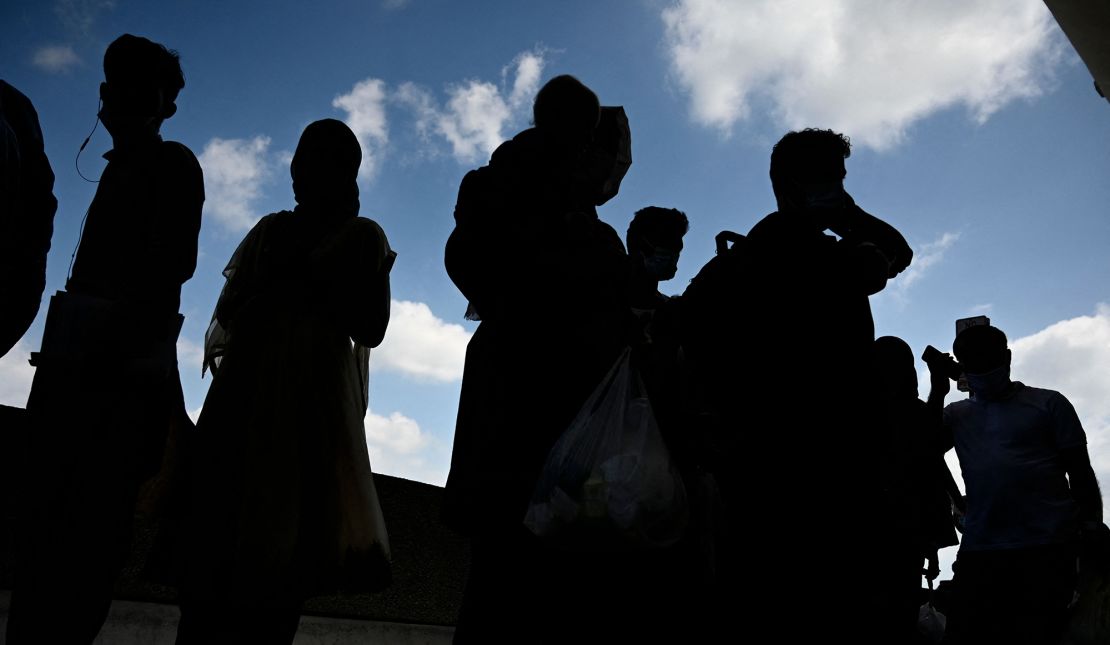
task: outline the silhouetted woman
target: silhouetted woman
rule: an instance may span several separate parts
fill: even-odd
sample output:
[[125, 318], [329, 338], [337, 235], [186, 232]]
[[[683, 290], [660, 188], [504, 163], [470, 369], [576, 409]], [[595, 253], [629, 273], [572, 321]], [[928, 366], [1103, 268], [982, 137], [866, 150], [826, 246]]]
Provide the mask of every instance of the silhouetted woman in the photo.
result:
[[307, 126], [290, 165], [297, 208], [264, 216], [241, 243], [224, 272], [227, 279], [206, 337], [205, 364], [215, 375], [197, 426], [191, 485], [192, 508], [181, 594], [182, 616], [177, 643], [290, 643], [295, 636], [302, 600], [316, 594], [378, 590], [389, 583], [389, 547], [365, 443], [363, 421], [367, 406], [368, 349], [382, 342], [389, 318], [389, 274], [394, 258], [382, 229], [372, 220], [360, 217], [356, 179], [362, 151], [352, 131], [340, 121], [326, 119]]

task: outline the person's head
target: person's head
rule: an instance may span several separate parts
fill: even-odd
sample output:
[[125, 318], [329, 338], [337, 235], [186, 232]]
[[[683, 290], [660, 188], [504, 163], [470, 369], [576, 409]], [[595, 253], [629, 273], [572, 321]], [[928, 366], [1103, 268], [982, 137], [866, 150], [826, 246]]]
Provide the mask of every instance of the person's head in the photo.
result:
[[883, 336], [875, 340], [872, 347], [872, 376], [887, 393], [894, 396], [918, 397], [918, 383], [914, 353], [908, 344], [900, 338], [892, 336]]
[[843, 182], [846, 174], [844, 161], [850, 156], [851, 149], [850, 140], [845, 136], [834, 131], [809, 128], [787, 133], [773, 148], [770, 164], [770, 176], [773, 190], [781, 210], [797, 210], [809, 207], [836, 207], [844, 202]]
[[630, 257], [644, 268], [646, 274], [654, 280], [664, 281], [673, 278], [677, 270], [677, 263], [683, 247], [683, 238], [689, 227], [687, 215], [678, 209], [649, 206], [636, 212], [626, 233], [626, 243]]
[[358, 195], [357, 177], [362, 158], [362, 150], [356, 136], [344, 122], [333, 119], [322, 119], [309, 124], [302, 133], [293, 157], [290, 169], [296, 201], [302, 205], [319, 205], [346, 213], [353, 206], [357, 215]]
[[100, 86], [102, 105], [99, 114], [101, 120], [115, 139], [157, 133], [162, 121], [174, 115], [177, 109], [175, 101], [185, 82], [177, 53], [147, 39], [129, 34], [124, 34], [111, 43], [105, 53], [103, 61], [105, 80]]
[[1009, 366], [1011, 361], [1011, 353], [1007, 346], [1007, 338], [1001, 330], [990, 325], [978, 325], [967, 328], [956, 337], [953, 346], [953, 353], [966, 374], [981, 374]]
[[578, 150], [584, 149], [591, 142], [600, 117], [600, 103], [596, 94], [579, 80], [571, 75], [560, 75], [551, 79], [540, 89], [535, 98], [533, 106], [533, 123], [537, 129], [549, 133], [554, 140]]

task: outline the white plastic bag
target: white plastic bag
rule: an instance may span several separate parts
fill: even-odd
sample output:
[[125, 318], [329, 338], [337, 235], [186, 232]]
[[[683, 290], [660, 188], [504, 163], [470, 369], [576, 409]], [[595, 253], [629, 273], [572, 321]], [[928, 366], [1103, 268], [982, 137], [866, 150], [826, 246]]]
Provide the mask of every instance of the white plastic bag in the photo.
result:
[[685, 488], [662, 439], [642, 382], [630, 365], [630, 349], [626, 349], [582, 407], [575, 419], [551, 449], [533, 494], [524, 522], [532, 532], [563, 548], [596, 551], [618, 548], [650, 548], [672, 544], [680, 538], [686, 526], [688, 512]]

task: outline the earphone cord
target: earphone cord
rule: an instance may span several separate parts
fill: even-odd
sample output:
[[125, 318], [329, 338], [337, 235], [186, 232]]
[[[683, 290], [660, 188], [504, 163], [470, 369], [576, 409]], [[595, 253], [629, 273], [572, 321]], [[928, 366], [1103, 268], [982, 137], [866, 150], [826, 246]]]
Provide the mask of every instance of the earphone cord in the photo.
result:
[[[100, 104], [98, 101], [97, 117], [93, 127], [89, 134], [79, 148], [75, 161], [75, 167], [79, 176], [87, 182], [92, 183], [99, 183], [99, 180], [90, 180], [82, 174], [79, 165], [79, 159], [82, 152], [88, 144], [92, 136], [95, 132], [100, 121], [99, 115], [100, 109]], [[86, 221], [91, 208], [91, 204], [86, 210], [82, 218], [79, 230], [78, 240], [72, 253], [67, 273], [67, 284], [72, 274], [72, 270], [76, 255], [80, 246]]]

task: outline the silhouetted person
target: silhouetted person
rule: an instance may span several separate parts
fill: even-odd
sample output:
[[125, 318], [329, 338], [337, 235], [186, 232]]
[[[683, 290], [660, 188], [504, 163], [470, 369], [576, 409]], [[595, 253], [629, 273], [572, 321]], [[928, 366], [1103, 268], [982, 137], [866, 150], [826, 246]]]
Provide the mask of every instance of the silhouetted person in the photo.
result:
[[638, 323], [639, 345], [636, 355], [638, 367], [650, 394], [653, 410], [671, 450], [675, 450], [675, 443], [686, 439], [680, 431], [681, 385], [679, 378], [679, 327], [676, 297], [667, 296], [659, 291], [659, 283], [674, 278], [689, 223], [687, 216], [677, 209], [650, 206], [636, 212], [626, 233], [626, 243], [632, 267], [629, 301]]
[[302, 602], [313, 595], [379, 590], [390, 583], [388, 540], [369, 462], [363, 420], [367, 409], [369, 348], [378, 346], [385, 334], [390, 314], [389, 274], [395, 257], [379, 224], [359, 216], [357, 176], [363, 153], [353, 132], [341, 121], [326, 119], [309, 124], [302, 135], [290, 166], [297, 208], [265, 216], [245, 237], [223, 272], [227, 279], [206, 337], [205, 362], [215, 376], [197, 425], [191, 481], [191, 507], [186, 540], [178, 643], [290, 643], [295, 636]]
[[878, 584], [861, 607], [861, 612], [881, 624], [883, 642], [892, 645], [915, 643], [922, 584], [923, 561], [930, 581], [939, 575], [938, 549], [958, 543], [950, 515], [950, 502], [946, 484], [950, 477], [938, 439], [944, 395], [948, 390], [948, 376], [933, 371], [931, 392], [927, 402], [919, 400], [914, 354], [909, 346], [900, 338], [885, 336], [875, 340], [872, 361], [872, 402], [879, 410], [876, 461], [869, 470], [875, 474], [863, 507], [872, 521], [868, 526], [866, 540], [880, 556]]
[[[758, 222], [745, 238], [737, 236], [735, 254], [725, 254], [733, 268], [716, 296], [730, 301], [727, 320], [701, 318], [689, 322], [683, 338], [694, 352], [705, 407], [716, 422], [715, 469], [727, 509], [725, 529], [734, 547], [722, 552], [719, 616], [732, 621], [735, 606], [742, 606], [770, 626], [784, 626], [782, 637], [801, 641], [824, 633], [822, 625], [839, 621], [838, 605], [810, 602], [811, 619], [797, 621], [795, 606], [780, 599], [795, 596], [797, 588], [836, 583], [848, 597], [862, 597], [872, 585], [875, 557], [862, 545], [847, 501], [866, 488], [867, 464], [874, 464], [875, 424], [860, 391], [871, 379], [867, 369], [875, 332], [868, 299], [908, 265], [913, 252], [892, 226], [860, 210], [843, 187], [850, 145], [846, 137], [825, 129], [787, 133], [773, 148], [769, 173], [779, 209]], [[853, 576], [833, 576], [845, 563], [851, 563]], [[741, 587], [759, 589], [738, 605]], [[698, 298], [694, 281], [683, 298]]]
[[1081, 530], [1104, 531], [1100, 490], [1089, 460], [1084, 430], [1071, 403], [1059, 392], [1027, 386], [1010, 379], [1011, 352], [1004, 333], [991, 325], [969, 327], [957, 336], [953, 348], [971, 390], [970, 398], [950, 404], [944, 409], [945, 448], [954, 447], [960, 462], [966, 491], [967, 511], [963, 536], [954, 570], [954, 603], [948, 615], [945, 643], [1055, 644], [1061, 633], [1076, 582], [1076, 559]]
[[604, 617], [603, 631], [614, 616], [590, 600], [603, 591], [593, 582], [605, 576], [599, 563], [588, 557], [571, 557], [549, 550], [522, 525], [525, 512], [548, 452], [624, 348], [630, 321], [627, 296], [628, 260], [618, 234], [596, 216], [599, 189], [581, 168], [600, 116], [597, 95], [571, 76], [558, 76], [541, 88], [534, 103], [534, 126], [498, 147], [487, 166], [468, 173], [462, 181], [455, 211], [456, 226], [446, 246], [446, 268], [453, 281], [470, 303], [470, 315], [482, 321], [468, 345], [451, 465], [445, 492], [444, 520], [472, 539], [472, 562], [456, 634], [456, 642], [566, 642], [593, 618]]
[[173, 115], [184, 79], [176, 53], [146, 39], [126, 34], [112, 42], [105, 53], [99, 117], [112, 137], [113, 146], [89, 211], [67, 290], [52, 297], [40, 351], [31, 358], [37, 368], [27, 406], [33, 423], [30, 445], [27, 506], [19, 528], [19, 563], [8, 627], [8, 643], [89, 643], [96, 637], [110, 606], [115, 579], [128, 553], [136, 495], [140, 484], [158, 470], [169, 423], [184, 412], [176, 361], [176, 340], [183, 319], [178, 313], [181, 286], [194, 272], [204, 191], [200, 165], [186, 146], [160, 138], [161, 123]]
[[36, 111], [26, 96], [4, 81], [0, 81], [0, 199], [0, 310], [0, 356], [5, 355], [21, 338], [37, 314], [45, 284], [45, 271], [57, 202], [53, 194], [54, 175], [44, 151], [43, 139]]

